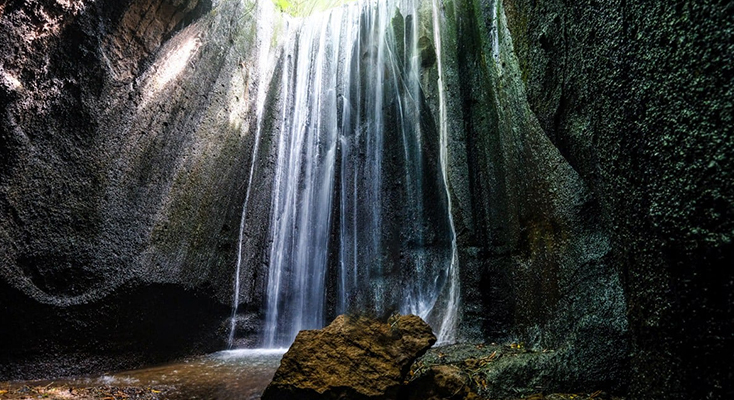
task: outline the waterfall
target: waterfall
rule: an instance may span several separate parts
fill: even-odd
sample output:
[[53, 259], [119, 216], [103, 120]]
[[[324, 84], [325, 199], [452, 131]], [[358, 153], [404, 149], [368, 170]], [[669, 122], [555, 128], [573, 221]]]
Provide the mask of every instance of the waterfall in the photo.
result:
[[[234, 282], [234, 290], [232, 312], [229, 325], [228, 348], [233, 348], [237, 321], [237, 313], [240, 301], [240, 277], [242, 268], [246, 218], [248, 214], [248, 207], [252, 193], [253, 181], [257, 167], [257, 157], [260, 148], [263, 123], [263, 114], [266, 102], [266, 77], [272, 73], [273, 68], [268, 67], [273, 64], [271, 57], [271, 48], [270, 43], [273, 36], [273, 26], [262, 22], [258, 24], [259, 53], [257, 70], [260, 74], [260, 80], [257, 90], [255, 111], [257, 120], [253, 147], [244, 202], [243, 203], [239, 227], [237, 254]], [[257, 8], [257, 16], [261, 22], [268, 19], [263, 17], [274, 11], [272, 5], [262, 1]]]
[[305, 22], [287, 49], [288, 58], [283, 75], [283, 118], [277, 148], [278, 155], [272, 205], [270, 266], [268, 284], [265, 338], [265, 347], [273, 347], [291, 342], [299, 330], [324, 326], [325, 282], [337, 146], [336, 80], [339, 45], [332, 40], [339, 37], [340, 24], [333, 22], [341, 19], [341, 8], [322, 18]]
[[[449, 271], [448, 296], [446, 306], [448, 310], [456, 310], [459, 306], [458, 284], [459, 280], [458, 267], [458, 252], [456, 240], [456, 234], [452, 211], [452, 202], [448, 182], [448, 127], [444, 80], [444, 72], [442, 58], [442, 46], [438, 0], [432, 0], [433, 4], [432, 13], [434, 28], [434, 41], [436, 48], [436, 52], [438, 75], [439, 107], [440, 155], [441, 171], [447, 203], [447, 213], [451, 234], [451, 263]], [[448, 312], [444, 317], [438, 336], [439, 343], [455, 341], [456, 326], [458, 322], [456, 312]]]
[[[441, 12], [438, 0], [403, 0], [369, 1], [363, 0], [294, 21], [282, 55], [283, 66], [280, 75], [279, 129], [274, 136], [277, 156], [271, 202], [269, 258], [263, 345], [270, 348], [290, 345], [299, 330], [323, 327], [337, 313], [364, 312], [382, 315], [396, 312], [420, 315], [435, 329], [441, 343], [454, 340], [458, 316], [458, 258], [448, 182], [448, 134], [441, 54]], [[242, 222], [247, 207], [246, 195]], [[239, 255], [237, 269], [243, 263]]]

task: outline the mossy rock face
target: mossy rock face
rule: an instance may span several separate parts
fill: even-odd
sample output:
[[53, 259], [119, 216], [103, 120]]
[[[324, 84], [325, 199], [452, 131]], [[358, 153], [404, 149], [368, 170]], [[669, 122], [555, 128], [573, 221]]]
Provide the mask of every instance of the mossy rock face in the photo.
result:
[[732, 366], [720, 354], [731, 354], [734, 348], [731, 321], [734, 317], [734, 276], [729, 265], [734, 254], [734, 187], [730, 184], [734, 170], [733, 108], [734, 88], [731, 83], [734, 53], [732, 38], [734, 27], [729, 8], [715, 2], [606, 2], [582, 1], [569, 5], [559, 1], [504, 0], [509, 26], [522, 70], [528, 101], [544, 132], [592, 190], [600, 205], [600, 217], [608, 227], [618, 267], [626, 278], [625, 289], [633, 350], [631, 378], [631, 395], [641, 398], [718, 398], [732, 392]]
[[528, 400], [596, 399], [605, 400], [620, 400], [619, 395], [600, 388], [592, 389], [595, 384], [605, 385], [600, 382], [587, 381], [587, 389], [581, 389], [576, 380], [576, 375], [571, 372], [575, 367], [566, 365], [568, 351], [574, 350], [561, 349], [557, 350], [527, 347], [523, 342], [502, 344], [490, 343], [462, 344], [434, 347], [412, 365], [408, 381], [405, 388], [409, 399], [431, 398], [440, 399], [482, 399], [515, 400], [522, 398]]
[[[463, 314], [464, 330], [479, 340], [501, 341], [511, 337], [535, 347], [571, 349], [561, 357], [529, 359], [521, 368], [535, 380], [544, 369], [560, 371], [569, 378], [562, 384], [560, 379], [549, 382], [548, 391], [563, 391], [566, 383], [578, 390], [623, 390], [626, 384], [625, 365], [628, 354], [626, 308], [621, 274], [615, 265], [607, 227], [602, 223], [600, 207], [592, 189], [548, 137], [530, 105], [503, 3], [458, 1], [446, 12], [447, 18], [442, 34], [447, 40], [442, 47], [448, 100], [448, 113], [464, 124], [451, 127], [459, 133], [449, 147], [450, 158], [465, 161], [466, 167], [455, 164], [451, 178], [461, 260]], [[462, 186], [469, 188], [467, 195]]]
[[426, 68], [433, 67], [437, 60], [436, 55], [436, 50], [433, 45], [432, 40], [425, 36], [419, 37], [418, 46], [420, 52], [421, 60], [421, 67]]

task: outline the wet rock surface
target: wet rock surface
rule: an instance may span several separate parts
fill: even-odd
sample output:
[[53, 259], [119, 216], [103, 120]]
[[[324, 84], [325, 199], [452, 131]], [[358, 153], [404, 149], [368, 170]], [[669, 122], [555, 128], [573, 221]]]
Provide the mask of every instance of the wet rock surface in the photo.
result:
[[[575, 366], [570, 363], [565, 350], [539, 349], [527, 348], [524, 343], [492, 344], [463, 344], [434, 347], [412, 365], [405, 393], [411, 399], [429, 398], [434, 399], [516, 399], [520, 398], [537, 399], [560, 399], [571, 398], [584, 399], [588, 398], [611, 399], [615, 393], [603, 388], [606, 382], [578, 382], [574, 372]], [[574, 393], [566, 396], [560, 393]]]
[[465, 400], [481, 399], [472, 389], [471, 380], [469, 375], [456, 366], [444, 365], [439, 365], [428, 368], [415, 378], [403, 388], [404, 398], [411, 400]]
[[449, 121], [465, 121], [463, 126], [452, 126], [459, 133], [450, 149], [455, 164], [451, 169], [452, 188], [466, 186], [469, 190], [456, 189], [457, 226], [462, 282], [462, 325], [467, 339], [501, 343], [509, 341], [523, 342], [532, 348], [565, 349], [564, 356], [546, 360], [535, 368], [560, 369], [580, 386], [568, 390], [581, 390], [585, 383], [623, 390], [626, 380], [625, 364], [628, 354], [626, 309], [623, 278], [600, 209], [599, 200], [593, 189], [549, 138], [533, 112], [527, 99], [520, 64], [515, 55], [514, 42], [502, 2], [486, 2], [479, 8], [469, 1], [458, 1], [456, 7], [458, 18], [447, 18], [448, 39], [443, 48], [457, 58], [446, 63], [448, 83], [457, 89], [447, 94]]
[[[609, 234], [615, 268], [623, 275], [631, 348], [630, 392], [636, 398], [690, 399], [731, 397], [734, 372], [729, 355], [734, 353], [734, 271], [730, 266], [734, 257], [734, 165], [733, 74], [734, 54], [732, 7], [715, 1], [613, 1], [602, 4], [593, 0], [568, 3], [561, 1], [504, 0], [504, 4], [527, 100], [543, 131], [574, 168], [597, 199], [599, 219]], [[483, 2], [488, 13], [492, 2]]]
[[15, 400], [26, 400], [43, 398], [52, 400], [57, 399], [86, 400], [98, 399], [117, 400], [127, 399], [146, 400], [156, 400], [169, 398], [166, 388], [104, 386], [90, 387], [55, 386], [48, 385], [46, 386], [25, 386], [15, 389], [0, 389], [0, 399]]
[[431, 347], [436, 340], [429, 326], [418, 317], [410, 315], [392, 318], [386, 323], [359, 316], [352, 317], [341, 315], [325, 329], [300, 332], [291, 348], [284, 356], [273, 380], [262, 396], [263, 400], [307, 399], [396, 399], [413, 361]]

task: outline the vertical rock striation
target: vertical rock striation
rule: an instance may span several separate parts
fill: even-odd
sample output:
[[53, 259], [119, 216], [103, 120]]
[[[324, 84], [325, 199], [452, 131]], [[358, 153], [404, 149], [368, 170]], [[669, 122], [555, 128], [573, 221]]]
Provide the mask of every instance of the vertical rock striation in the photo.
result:
[[501, 2], [476, 3], [457, 1], [444, 3], [448, 29], [453, 40], [446, 43], [448, 99], [452, 136], [452, 192], [455, 196], [457, 229], [462, 269], [462, 303], [464, 336], [497, 342], [508, 340], [523, 342], [529, 347], [556, 349], [555, 366], [543, 369], [552, 371], [543, 389], [593, 391], [595, 387], [622, 392], [625, 385], [625, 362], [628, 355], [626, 309], [622, 276], [614, 257], [608, 231], [600, 216], [599, 202], [590, 186], [548, 138], [527, 101], [522, 74]]

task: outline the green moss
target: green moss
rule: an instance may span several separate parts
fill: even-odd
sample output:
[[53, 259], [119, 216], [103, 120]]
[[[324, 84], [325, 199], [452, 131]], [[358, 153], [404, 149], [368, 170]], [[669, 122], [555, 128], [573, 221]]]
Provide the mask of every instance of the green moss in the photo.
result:
[[280, 11], [297, 17], [304, 17], [314, 13], [323, 11], [343, 5], [355, 0], [273, 0], [274, 3]]
[[507, 16], [508, 28], [512, 36], [513, 47], [517, 56], [522, 80], [527, 87], [529, 76], [529, 64], [528, 60], [529, 46], [528, 30], [530, 13], [518, 2], [514, 1], [504, 1], [504, 9]]
[[278, 44], [278, 41], [281, 37], [284, 31], [284, 22], [282, 18], [277, 18], [273, 25], [273, 33], [271, 39], [271, 48], [276, 48]]

